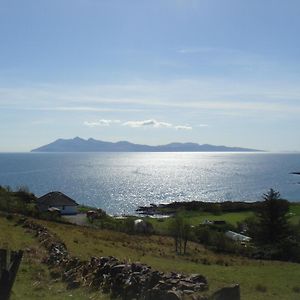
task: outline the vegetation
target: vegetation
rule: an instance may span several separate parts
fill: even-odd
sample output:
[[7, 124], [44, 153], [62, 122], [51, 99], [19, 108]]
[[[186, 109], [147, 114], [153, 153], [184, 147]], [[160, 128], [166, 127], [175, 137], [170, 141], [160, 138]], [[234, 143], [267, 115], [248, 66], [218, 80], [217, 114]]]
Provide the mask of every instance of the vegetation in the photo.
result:
[[289, 234], [289, 226], [287, 218], [287, 214], [289, 210], [289, 205], [288, 201], [280, 199], [280, 193], [271, 189], [268, 193], [263, 196], [264, 201], [259, 205], [256, 211], [257, 225], [255, 228], [255, 232], [254, 236], [256, 241], [262, 244], [274, 244], [281, 240], [286, 238]]
[[171, 237], [172, 235], [174, 239], [175, 251], [178, 254], [186, 254], [187, 245], [188, 239], [191, 239], [191, 227], [190, 225], [184, 218], [181, 214], [177, 214], [173, 219], [170, 225], [170, 231]]
[[[295, 203], [289, 204], [280, 198], [279, 194], [272, 190], [265, 195], [264, 203], [255, 204], [256, 210], [249, 210], [244, 207], [241, 211], [236, 211], [233, 205], [227, 204], [226, 212], [218, 203], [214, 210], [210, 204], [209, 212], [201, 210], [176, 210], [177, 214], [170, 218], [162, 219], [143, 218], [152, 225], [157, 235], [136, 235], [134, 225], [135, 217], [116, 219], [104, 213], [99, 215], [100, 217], [93, 220], [92, 228], [88, 228], [46, 221], [53, 217], [40, 214], [34, 208], [35, 197], [25, 188], [14, 191], [8, 188], [0, 187], [0, 209], [12, 213], [22, 213], [28, 216], [39, 217], [41, 223], [56, 233], [66, 244], [71, 253], [84, 259], [93, 256], [102, 256], [111, 255], [130, 261], [140, 261], [148, 264], [157, 269], [164, 271], [175, 271], [187, 273], [200, 273], [208, 277], [211, 291], [232, 283], [241, 283], [242, 299], [299, 299], [299, 288], [298, 279], [300, 275], [300, 269], [299, 264], [284, 262], [253, 260], [248, 258], [274, 259], [300, 261], [300, 221], [300, 205]], [[0, 243], [2, 247], [30, 249], [26, 254], [19, 273], [14, 291], [13, 299], [29, 299], [28, 286], [32, 288], [30, 299], [60, 299], [68, 297], [72, 294], [73, 299], [87, 299], [87, 293], [81, 289], [71, 293], [66, 291], [63, 284], [52, 280], [46, 267], [40, 264], [43, 254], [29, 234], [25, 235], [21, 228], [13, 226], [15, 221], [0, 217]], [[246, 227], [248, 235], [254, 237], [254, 243], [246, 246], [228, 239], [224, 234], [228, 229], [239, 232]], [[225, 224], [201, 224], [206, 220], [223, 220]], [[103, 295], [88, 295], [94, 299], [105, 299]], [[87, 211], [91, 208], [82, 207], [82, 211]], [[15, 236], [12, 240], [7, 237]], [[14, 218], [10, 214], [7, 218]]]
[[35, 195], [29, 191], [28, 187], [19, 187], [15, 192], [8, 186], [4, 187], [0, 185], [0, 211], [3, 211], [7, 213], [16, 213], [31, 217], [62, 222], [63, 221], [59, 213], [53, 212], [39, 212], [36, 207], [35, 203], [37, 199]]
[[0, 210], [8, 212], [16, 213], [29, 214], [34, 214], [34, 206], [33, 204], [36, 199], [36, 198], [33, 194], [29, 192], [28, 188], [24, 187], [19, 187], [16, 191], [12, 191], [10, 187], [9, 186], [5, 187], [0, 186]]
[[263, 196], [264, 201], [260, 205], [256, 211], [255, 218], [251, 218], [245, 221], [247, 225], [249, 235], [252, 236], [256, 247], [251, 255], [256, 258], [286, 260], [291, 261], [300, 262], [300, 222], [298, 226], [288, 222], [289, 212], [289, 202], [280, 198], [280, 194], [272, 189], [268, 193]]
[[[155, 269], [168, 272], [169, 271], [188, 273], [200, 273], [208, 278], [210, 289], [211, 292], [230, 284], [236, 283], [240, 283], [241, 287], [242, 299], [247, 300], [269, 300], [267, 299], [295, 300], [299, 298], [299, 293], [295, 292], [294, 287], [299, 286], [300, 269], [299, 264], [286, 262], [254, 260], [239, 256], [234, 255], [230, 255], [209, 250], [198, 243], [188, 242], [186, 251], [186, 255], [176, 255], [174, 248], [174, 239], [171, 237], [154, 235], [150, 236], [128, 234], [109, 230], [100, 230], [95, 228], [91, 228], [62, 224], [41, 220], [39, 222], [57, 234], [65, 243], [72, 255], [78, 256], [82, 259], [87, 259], [93, 256], [106, 256], [111, 255], [123, 260], [132, 261], [139, 261], [150, 265]], [[262, 284], [267, 288], [265, 293], [256, 290], [257, 285]]]
[[4, 215], [0, 215], [0, 248], [15, 250], [21, 249], [25, 250], [23, 259], [18, 272], [16, 280], [13, 287], [11, 300], [38, 300], [42, 299], [47, 300], [58, 300], [71, 298], [75, 300], [93, 299], [96, 300], [107, 300], [110, 298], [105, 295], [87, 292], [87, 290], [82, 288], [70, 291], [66, 289], [65, 284], [52, 278], [46, 265], [40, 263], [46, 254], [44, 249], [40, 246], [35, 238], [29, 234], [25, 234], [24, 230], [20, 227], [15, 225], [16, 219], [7, 220], [7, 219]]

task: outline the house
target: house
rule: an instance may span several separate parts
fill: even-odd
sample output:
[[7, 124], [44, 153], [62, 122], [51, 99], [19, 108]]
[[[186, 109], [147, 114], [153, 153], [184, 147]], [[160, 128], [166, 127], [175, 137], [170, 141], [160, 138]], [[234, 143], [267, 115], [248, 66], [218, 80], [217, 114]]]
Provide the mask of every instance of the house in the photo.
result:
[[77, 208], [78, 204], [72, 199], [66, 195], [60, 192], [56, 191], [54, 191], [46, 194], [37, 199], [36, 203], [38, 210], [42, 212], [49, 211], [49, 209], [54, 208], [59, 209], [61, 214], [64, 215], [68, 215], [77, 214]]
[[225, 234], [227, 237], [235, 241], [245, 242], [249, 242], [251, 239], [252, 238], [247, 236], [231, 231], [227, 231]]

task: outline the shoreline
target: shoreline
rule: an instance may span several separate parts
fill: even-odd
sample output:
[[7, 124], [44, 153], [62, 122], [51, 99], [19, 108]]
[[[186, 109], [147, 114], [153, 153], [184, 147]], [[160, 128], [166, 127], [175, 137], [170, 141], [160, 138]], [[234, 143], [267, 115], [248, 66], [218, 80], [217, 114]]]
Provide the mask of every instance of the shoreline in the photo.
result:
[[[246, 201], [235, 201], [213, 202], [195, 201], [173, 202], [166, 204], [153, 204], [153, 203], [148, 206], [140, 206], [135, 210], [138, 215], [147, 216], [155, 216], [153, 215], [162, 216], [170, 216], [174, 215], [178, 211], [182, 210], [191, 211], [198, 211], [217, 214], [220, 213], [226, 213], [242, 212], [253, 211], [257, 209], [261, 204], [264, 200], [250, 202]], [[291, 201], [284, 199], [285, 200], [292, 204], [300, 205], [300, 201]]]

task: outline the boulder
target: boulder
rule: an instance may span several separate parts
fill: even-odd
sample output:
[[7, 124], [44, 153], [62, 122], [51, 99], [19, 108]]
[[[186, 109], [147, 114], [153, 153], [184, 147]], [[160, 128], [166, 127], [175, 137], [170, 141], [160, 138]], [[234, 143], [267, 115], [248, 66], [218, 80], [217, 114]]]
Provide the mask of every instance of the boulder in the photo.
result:
[[209, 299], [210, 300], [240, 300], [240, 286], [237, 284], [226, 287], [225, 287], [215, 292]]

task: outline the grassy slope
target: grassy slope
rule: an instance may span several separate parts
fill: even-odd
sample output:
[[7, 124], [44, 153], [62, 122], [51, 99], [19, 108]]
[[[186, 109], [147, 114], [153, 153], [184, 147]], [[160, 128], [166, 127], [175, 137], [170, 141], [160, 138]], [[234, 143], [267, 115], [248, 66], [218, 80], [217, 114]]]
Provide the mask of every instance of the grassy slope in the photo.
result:
[[[293, 291], [293, 287], [300, 287], [299, 281], [300, 275], [300, 264], [271, 261], [258, 261], [223, 255], [218, 255], [211, 252], [196, 244], [190, 243], [188, 251], [190, 255], [183, 257], [175, 256], [173, 250], [173, 243], [171, 239], [166, 237], [153, 236], [149, 237], [136, 236], [104, 230], [98, 230], [90, 228], [84, 228], [71, 225], [64, 225], [47, 222], [41, 222], [45, 225], [58, 234], [65, 242], [71, 253], [84, 259], [93, 256], [99, 256], [112, 255], [130, 261], [140, 261], [151, 265], [153, 268], [165, 271], [178, 271], [188, 273], [200, 273], [208, 277], [211, 290], [214, 290], [225, 285], [237, 282], [241, 284], [242, 300], [266, 300], [268, 299], [295, 300], [300, 298], [300, 294]], [[267, 288], [267, 292], [260, 292], [256, 290], [256, 286], [261, 284]]]
[[88, 299], [110, 299], [106, 296], [101, 295], [98, 293], [89, 293], [84, 289], [78, 289], [74, 291], [66, 291], [65, 284], [51, 280], [47, 267], [39, 262], [45, 253], [38, 243], [36, 239], [29, 234], [24, 233], [23, 228], [14, 225], [14, 221], [8, 221], [4, 218], [0, 216], [0, 248], [6, 248], [14, 250], [31, 248], [31, 252], [26, 252], [21, 263], [13, 289], [11, 300], [58, 300], [71, 298], [75, 300]]

